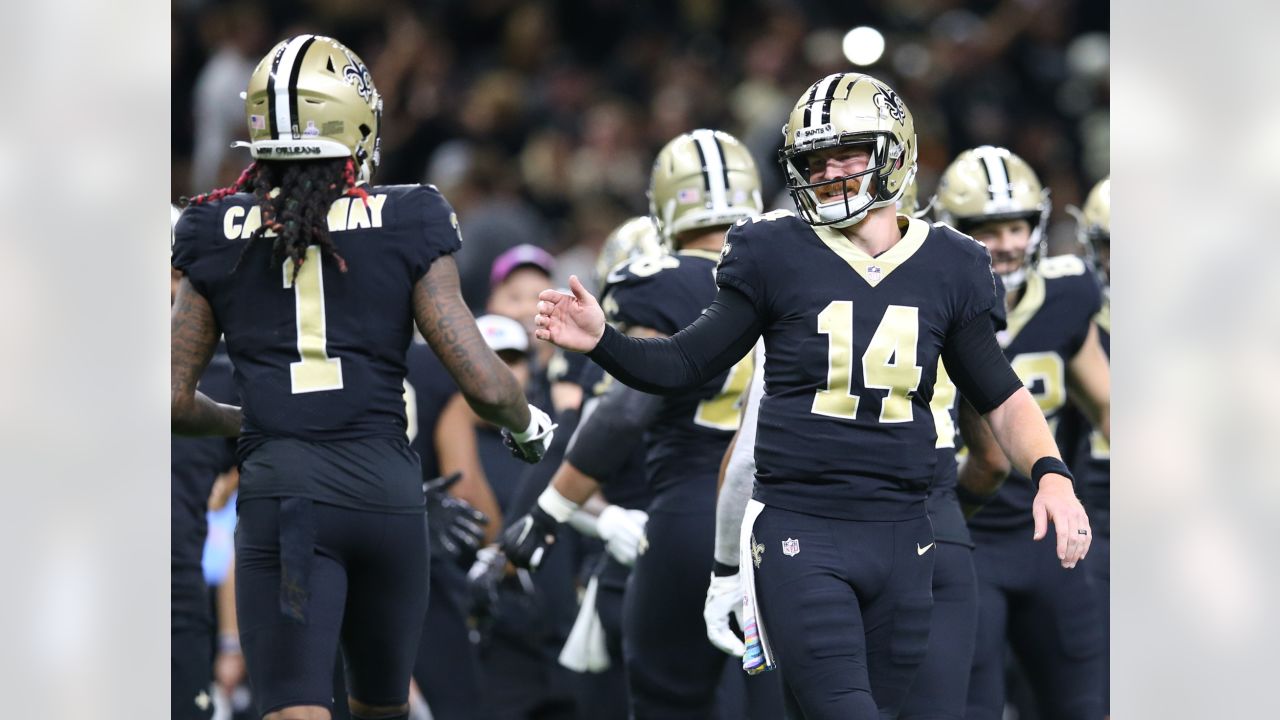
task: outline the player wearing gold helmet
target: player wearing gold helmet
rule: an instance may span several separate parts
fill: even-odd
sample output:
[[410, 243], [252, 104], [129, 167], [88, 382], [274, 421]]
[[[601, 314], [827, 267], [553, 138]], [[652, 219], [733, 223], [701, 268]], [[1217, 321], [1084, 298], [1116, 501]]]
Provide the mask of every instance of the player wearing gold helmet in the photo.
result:
[[837, 73], [815, 82], [797, 101], [786, 124], [780, 158], [799, 214], [772, 212], [739, 221], [728, 233], [715, 275], [719, 293], [697, 320], [669, 338], [630, 338], [607, 326], [600, 306], [574, 277], [569, 295], [548, 289], [540, 297], [536, 336], [571, 350], [586, 352], [620, 381], [648, 392], [679, 393], [728, 370], [764, 335], [766, 383], [755, 446], [757, 483], [743, 521], [740, 566], [746, 588], [744, 665], [751, 673], [777, 665], [789, 692], [792, 714], [815, 720], [896, 717], [928, 640], [934, 541], [924, 505], [935, 464], [936, 427], [929, 406], [939, 357], [945, 357], [956, 384], [984, 415], [1016, 466], [1042, 482], [1034, 516], [1040, 537], [1054, 521], [1062, 563], [1073, 565], [1088, 547], [1087, 520], [1040, 411], [1000, 353], [988, 313], [997, 299], [988, 253], [969, 237], [898, 214], [895, 206], [915, 172], [917, 145], [910, 111], [892, 88], [867, 74]]
[[[453, 254], [461, 244], [457, 220], [448, 203], [433, 186], [368, 186], [379, 161], [381, 99], [362, 60], [335, 39], [303, 34], [278, 43], [255, 68], [244, 100], [253, 161], [234, 186], [190, 199], [175, 229], [172, 265], [183, 274], [171, 317], [172, 428], [175, 433], [237, 436], [241, 472], [236, 568], [240, 637], [259, 713], [269, 720], [330, 717], [335, 655], [340, 642], [346, 662], [350, 711], [355, 718], [407, 718], [409, 678], [425, 613], [428, 549], [421, 468], [407, 441], [404, 393], [405, 359], [415, 322], [479, 415], [507, 429], [515, 452], [535, 462], [550, 442], [552, 426], [545, 413], [528, 405], [512, 373], [486, 344], [460, 296]], [[219, 336], [225, 335], [243, 408], [215, 404], [195, 389]]]

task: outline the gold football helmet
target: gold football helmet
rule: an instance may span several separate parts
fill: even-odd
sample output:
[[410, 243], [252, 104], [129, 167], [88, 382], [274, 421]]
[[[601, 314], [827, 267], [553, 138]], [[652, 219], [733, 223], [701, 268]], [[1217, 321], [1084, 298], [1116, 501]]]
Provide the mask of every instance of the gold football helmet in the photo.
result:
[[605, 286], [607, 277], [612, 270], [623, 264], [641, 256], [662, 255], [663, 249], [657, 231], [650, 216], [637, 216], [629, 219], [613, 230], [606, 239], [598, 256], [595, 269], [596, 279], [596, 287], [601, 289]]
[[380, 161], [380, 130], [382, 102], [366, 66], [351, 50], [332, 38], [303, 34], [281, 41], [260, 61], [250, 78], [245, 98], [251, 153], [254, 158], [268, 160], [299, 160], [352, 157], [356, 164], [360, 182], [368, 182]]
[[[1110, 202], [1110, 180], [1108, 175], [1097, 183], [1090, 192], [1087, 197], [1082, 210], [1070, 208], [1077, 221], [1077, 236], [1083, 246], [1088, 260], [1109, 287]], [[1104, 255], [1106, 260], [1101, 260]]]
[[1035, 266], [1042, 252], [1044, 231], [1051, 207], [1048, 188], [1043, 188], [1034, 170], [1022, 159], [1003, 147], [981, 146], [963, 152], [950, 164], [941, 177], [934, 202], [938, 219], [965, 233], [971, 233], [973, 229], [987, 223], [1024, 219], [1030, 224], [1031, 232], [1023, 263], [1015, 270], [1000, 276], [1007, 290], [1015, 290], [1024, 284], [1027, 271]]
[[[784, 142], [778, 158], [787, 178], [786, 183], [801, 218], [813, 225], [832, 225], [840, 229], [860, 222], [870, 210], [896, 203], [916, 174], [917, 142], [912, 114], [897, 93], [878, 79], [859, 73], [836, 73], [817, 81], [798, 99], [783, 130]], [[818, 150], [859, 145], [869, 146], [871, 159], [866, 170], [837, 178], [810, 182], [808, 154]], [[842, 191], [837, 198], [820, 203], [815, 189], [839, 183]], [[860, 178], [864, 178], [856, 194], [850, 195], [851, 180], [855, 186]]]
[[761, 183], [755, 164], [747, 148], [733, 136], [719, 130], [699, 129], [679, 136], [667, 143], [657, 155], [652, 169], [649, 189], [650, 213], [662, 242], [670, 249], [676, 249], [675, 238], [685, 231], [731, 225], [739, 220], [762, 212]]

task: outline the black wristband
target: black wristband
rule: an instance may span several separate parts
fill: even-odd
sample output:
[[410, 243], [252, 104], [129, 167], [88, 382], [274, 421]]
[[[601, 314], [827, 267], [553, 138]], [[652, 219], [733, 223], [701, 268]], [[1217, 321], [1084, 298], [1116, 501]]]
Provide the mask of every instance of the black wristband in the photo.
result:
[[1055, 473], [1066, 477], [1074, 483], [1074, 477], [1067, 466], [1061, 459], [1049, 456], [1039, 458], [1033, 465], [1031, 475], [1033, 481], [1037, 486], [1042, 476], [1048, 473]]
[[713, 575], [717, 577], [723, 577], [735, 575], [739, 573], [739, 567], [722, 563], [718, 561], [713, 561]]

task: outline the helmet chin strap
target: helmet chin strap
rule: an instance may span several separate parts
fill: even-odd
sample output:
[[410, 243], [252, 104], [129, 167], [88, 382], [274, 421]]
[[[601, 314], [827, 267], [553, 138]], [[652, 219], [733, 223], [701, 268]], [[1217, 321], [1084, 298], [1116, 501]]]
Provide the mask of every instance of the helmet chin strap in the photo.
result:
[[1021, 289], [1026, 284], [1026, 268], [1025, 264], [1010, 272], [1001, 274], [1000, 278], [1004, 286], [1007, 293], [1011, 293]]

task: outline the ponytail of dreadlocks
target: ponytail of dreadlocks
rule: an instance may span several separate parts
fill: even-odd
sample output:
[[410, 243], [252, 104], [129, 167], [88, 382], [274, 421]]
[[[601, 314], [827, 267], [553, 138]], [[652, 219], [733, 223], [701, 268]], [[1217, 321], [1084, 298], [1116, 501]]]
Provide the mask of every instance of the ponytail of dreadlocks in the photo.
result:
[[289, 162], [257, 161], [249, 165], [233, 185], [180, 201], [182, 207], [217, 200], [240, 191], [254, 194], [261, 214], [261, 224], [250, 237], [232, 270], [236, 271], [250, 248], [269, 230], [275, 232], [271, 260], [273, 267], [290, 258], [294, 261], [293, 278], [295, 282], [310, 245], [318, 245], [322, 256], [332, 260], [340, 272], [347, 272], [346, 260], [338, 253], [328, 230], [328, 213], [333, 202], [343, 196], [359, 197], [367, 204], [367, 192], [357, 185], [354, 160], [348, 158]]

